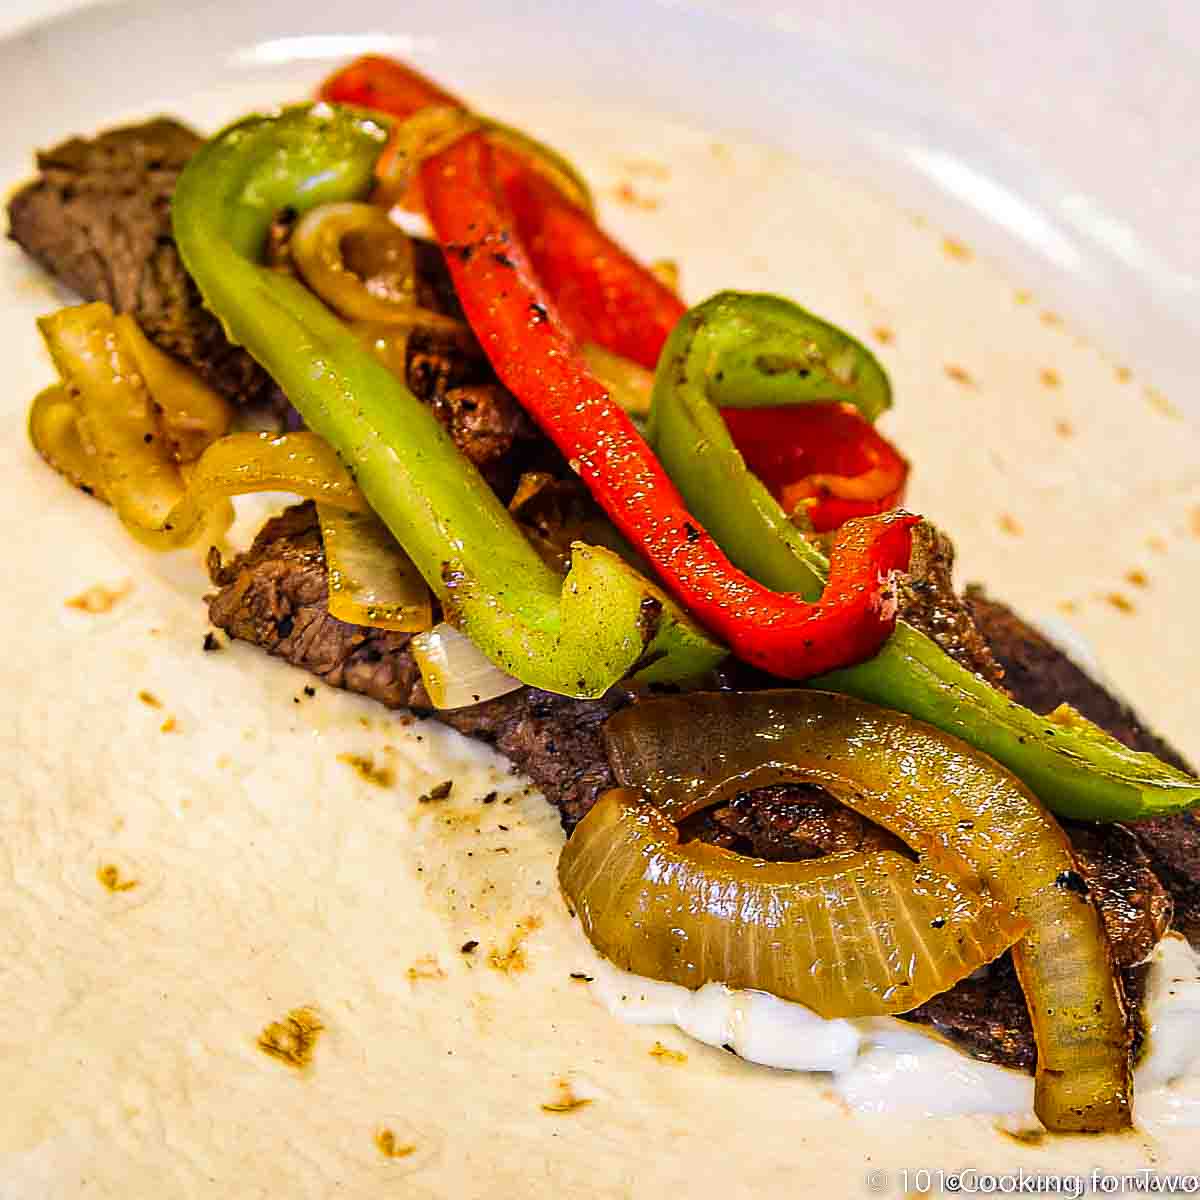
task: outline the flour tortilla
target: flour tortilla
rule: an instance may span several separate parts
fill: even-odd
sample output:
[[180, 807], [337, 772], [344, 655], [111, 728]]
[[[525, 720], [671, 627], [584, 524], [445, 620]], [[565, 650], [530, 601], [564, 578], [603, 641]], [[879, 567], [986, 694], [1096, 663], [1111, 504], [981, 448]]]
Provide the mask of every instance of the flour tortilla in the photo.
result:
[[[862, 1195], [867, 1171], [921, 1167], [1048, 1170], [1194, 1165], [1194, 1132], [1166, 1127], [1120, 1139], [1017, 1144], [987, 1118], [871, 1119], [844, 1112], [821, 1080], [751, 1066], [672, 1032], [617, 1024], [572, 976], [589, 958], [556, 892], [557, 816], [495, 756], [449, 732], [329, 690], [245, 645], [204, 654], [204, 579], [195, 553], [159, 559], [135, 547], [104, 508], [70, 489], [37, 459], [22, 436], [27, 401], [51, 376], [32, 319], [63, 300], [11, 245], [0, 252], [0, 332], [9, 351], [0, 455], [6, 571], [0, 863], [0, 1197], [96, 1196], [377, 1197], [658, 1196], [677, 1188], [699, 1196]], [[1195, 696], [1200, 677], [1192, 585], [1200, 580], [1200, 436], [1029, 299], [987, 263], [944, 247], [944, 234], [871, 195], [764, 149], [728, 146], [642, 114], [506, 109], [572, 152], [597, 184], [604, 218], [643, 255], [678, 258], [689, 297], [728, 287], [780, 290], [873, 343], [894, 380], [898, 409], [883, 424], [916, 463], [910, 503], [953, 533], [963, 572], [1033, 616], [1073, 605], [1070, 620], [1093, 641], [1112, 680], [1183, 750], [1200, 759]], [[306, 1008], [323, 1027], [304, 1067], [260, 1050], [261, 1033]], [[277, 82], [243, 97], [203, 98], [176, 111], [206, 125], [283, 94]], [[125, 594], [107, 612], [88, 613], [66, 603], [95, 585]], [[345, 756], [369, 758], [384, 783], [366, 781]], [[417, 799], [446, 778], [455, 784], [444, 802]], [[623, 180], [644, 204], [615, 199]], [[687, 1057], [651, 1056], [656, 1042]]]

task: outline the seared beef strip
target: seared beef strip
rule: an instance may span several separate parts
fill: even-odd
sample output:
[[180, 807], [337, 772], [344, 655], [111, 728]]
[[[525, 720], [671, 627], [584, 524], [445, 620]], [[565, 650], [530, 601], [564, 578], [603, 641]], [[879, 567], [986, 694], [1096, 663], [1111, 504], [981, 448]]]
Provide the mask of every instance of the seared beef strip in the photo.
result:
[[900, 584], [900, 611], [906, 621], [934, 640], [948, 656], [995, 687], [1004, 688], [1005, 671], [994, 656], [989, 642], [963, 598], [956, 592], [953, 582], [954, 547], [949, 538], [926, 521], [913, 531], [913, 544], [909, 571]]
[[[108, 131], [93, 139], [74, 138], [37, 156], [38, 177], [18, 191], [9, 202], [10, 236], [49, 271], [86, 300], [104, 300], [118, 312], [131, 313], [154, 343], [196, 369], [212, 386], [237, 403], [267, 403], [282, 413], [287, 401], [268, 375], [245, 351], [228, 343], [218, 320], [204, 308], [198, 291], [182, 265], [171, 231], [170, 202], [180, 171], [202, 143], [200, 136], [176, 121], [163, 118]], [[532, 424], [508, 392], [500, 387], [474, 340], [417, 332], [411, 337], [407, 380], [415, 395], [430, 403], [460, 448], [498, 489], [510, 491], [534, 441]], [[438, 246], [416, 240], [417, 303], [452, 316], [462, 315]], [[273, 263], [286, 264], [287, 220], [277, 223], [270, 246]]]
[[91, 140], [75, 138], [37, 156], [38, 178], [18, 191], [9, 202], [10, 236], [27, 252], [84, 299], [106, 301], [118, 312], [131, 312], [153, 342], [196, 368], [213, 387], [237, 401], [260, 401], [277, 392], [269, 376], [244, 351], [229, 344], [216, 318], [203, 308], [198, 291], [183, 267], [171, 233], [170, 202], [179, 173], [203, 140], [182, 124], [163, 118], [142, 124], [110, 130]]
[[[966, 602], [975, 620], [985, 630], [997, 660], [1004, 666], [1006, 682], [1020, 701], [1040, 712], [1048, 712], [1060, 702], [1066, 702], [1127, 745], [1152, 754], [1184, 770], [1192, 770], [1176, 750], [1143, 725], [1127, 705], [1101, 687], [1041, 635], [1032, 630], [1000, 604], [987, 598], [980, 588], [968, 588]], [[1166, 884], [1174, 900], [1173, 926], [1200, 947], [1200, 820], [1193, 811], [1142, 821], [1131, 827], [1159, 878]]]
[[265, 525], [250, 552], [224, 568], [214, 547], [209, 554], [210, 575], [221, 590], [210, 602], [210, 621], [233, 637], [246, 640], [320, 677], [327, 684], [374, 698], [391, 707], [428, 707], [420, 675], [407, 645], [411, 635], [347, 624], [327, 613], [328, 586], [324, 553], [315, 507], [308, 503], [293, 507]]

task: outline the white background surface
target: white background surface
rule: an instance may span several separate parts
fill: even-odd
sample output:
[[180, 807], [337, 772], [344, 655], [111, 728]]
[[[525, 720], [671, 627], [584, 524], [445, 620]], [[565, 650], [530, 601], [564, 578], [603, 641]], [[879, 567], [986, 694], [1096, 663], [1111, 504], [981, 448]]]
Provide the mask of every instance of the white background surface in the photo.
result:
[[[1200, 104], [1200, 6], [1193, 0], [1144, 0], [1132, 6], [1109, 0], [1008, 0], [1004, 5], [962, 5], [956, 0], [917, 0], [848, 5], [839, 0], [666, 0], [672, 8], [704, 7], [798, 37], [834, 60], [851, 56], [878, 66], [880, 95], [921, 93], [949, 116], [977, 128], [981, 142], [1000, 138], [1025, 158], [1031, 172], [1051, 170], [1058, 195], [1041, 199], [1063, 221], [1098, 242], [1154, 287], [1162, 304], [1138, 300], [1139, 325], [1114, 339], [1126, 353], [1156, 342], [1156, 328], [1171, 314], [1200, 311], [1200, 172], [1195, 123]], [[0, 7], [0, 37], [69, 10], [101, 4], [106, 0], [4, 0]], [[1185, 408], [1196, 400], [1187, 374], [1167, 370], [1156, 380]], [[204, 0], [188, 3], [191, 19], [203, 22]], [[536, 5], [516, 4], [513, 17], [533, 18]], [[1151, 353], [1161, 361], [1167, 356], [1160, 340]], [[1114, 287], [1112, 280], [1097, 280], [1097, 293]], [[403, 6], [397, 7], [396, 31], [404, 27]], [[753, 75], [754, 63], [741, 62], [740, 69]], [[1105, 331], [1111, 342], [1116, 332], [1110, 319]], [[351, 8], [346, 28], [356, 25]], [[1098, 307], [1111, 299], [1097, 294]]]

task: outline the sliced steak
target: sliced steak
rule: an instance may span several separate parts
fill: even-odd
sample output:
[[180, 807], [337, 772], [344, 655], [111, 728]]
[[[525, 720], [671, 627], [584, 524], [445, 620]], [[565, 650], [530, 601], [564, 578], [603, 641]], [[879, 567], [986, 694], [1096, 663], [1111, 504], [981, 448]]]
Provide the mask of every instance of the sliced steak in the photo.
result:
[[1149, 753], [1181, 769], [1192, 770], [1178, 752], [1143, 724], [1134, 711], [1096, 682], [1057, 647], [1001, 603], [988, 597], [977, 584], [966, 588], [965, 607], [985, 637], [993, 655], [1002, 668], [1005, 685], [1020, 703], [1038, 713], [1048, 713], [1061, 703], [1067, 703], [1125, 745]]
[[[187, 364], [232, 401], [247, 404], [266, 403], [282, 414], [287, 400], [265, 371], [243, 350], [228, 342], [219, 321], [206, 309], [181, 260], [172, 235], [170, 203], [179, 174], [203, 141], [196, 133], [171, 119], [161, 119], [111, 130], [93, 139], [75, 138], [37, 156], [38, 177], [18, 191], [9, 203], [10, 235], [33, 258], [84, 299], [106, 301], [118, 312], [131, 313], [154, 343]], [[418, 331], [411, 336], [407, 364], [408, 384], [417, 396], [430, 404], [461, 450], [502, 494], [509, 493], [525, 462], [537, 460], [531, 446], [543, 447], [523, 410], [499, 384], [474, 339]], [[414, 244], [418, 304], [461, 320], [462, 314], [438, 246], [418, 239]], [[273, 228], [268, 249], [272, 265], [287, 270], [290, 224], [285, 215]]]
[[314, 505], [307, 503], [292, 508], [265, 524], [248, 553], [223, 566], [215, 548], [209, 553], [209, 571], [220, 591], [210, 599], [210, 621], [230, 635], [262, 647], [270, 653], [315, 674], [331, 686], [369, 696], [392, 708], [428, 707], [419, 672], [408, 646], [410, 635], [348, 624], [328, 614], [328, 594], [325, 558]]
[[777, 785], [739, 794], [728, 804], [722, 805], [705, 814], [715, 828], [710, 831], [698, 825], [693, 834], [754, 857], [777, 861], [799, 861], [841, 851], [873, 851], [886, 849], [909, 853], [900, 839], [835, 800], [820, 787], [808, 785]]
[[487, 742], [512, 762], [515, 769], [529, 777], [558, 808], [565, 828], [570, 829], [586, 814], [601, 793], [616, 784], [602, 745], [601, 733], [607, 718], [630, 701], [629, 695], [617, 688], [600, 700], [576, 700], [531, 688], [525, 688], [477, 706], [429, 714], [466, 735]]
[[494, 746], [547, 794], [560, 809], [565, 824], [571, 828], [614, 781], [599, 736], [604, 723], [629, 698], [618, 690], [600, 701], [578, 701], [528, 688], [465, 709], [432, 712], [406, 635], [348, 624], [330, 616], [324, 554], [314, 505], [305, 502], [266, 523], [248, 552], [223, 565], [216, 550], [210, 552], [209, 571], [218, 591], [208, 599], [212, 624], [320, 677], [326, 684], [373, 698], [390, 708], [405, 708], [432, 715], [461, 732]]
[[1004, 688], [1005, 671], [993, 655], [993, 651], [968, 605], [955, 589], [953, 579], [954, 547], [949, 538], [928, 522], [923, 522], [914, 529], [912, 554], [909, 571], [900, 584], [900, 612], [903, 618], [937, 643], [945, 653], [962, 666], [998, 688]]
[[74, 138], [37, 155], [38, 177], [15, 194], [9, 204], [10, 236], [44, 267], [85, 299], [106, 301], [117, 311], [131, 313], [155, 344], [196, 368], [211, 385], [232, 399], [258, 401], [274, 393], [272, 381], [250, 356], [227, 341], [218, 321], [202, 305], [199, 294], [183, 266], [171, 232], [170, 201], [181, 170], [203, 141], [197, 134], [173, 120], [164, 118], [111, 130], [91, 140]]
[[[1130, 707], [1100, 686], [1049, 641], [977, 587], [967, 588], [966, 604], [988, 640], [998, 661], [1003, 665], [1006, 683], [1019, 702], [1039, 712], [1049, 712], [1061, 702], [1068, 703], [1129, 747], [1144, 751], [1192, 774], [1196, 773], [1177, 751], [1146, 727]], [[1174, 902], [1173, 925], [1200, 949], [1200, 819], [1191, 811], [1134, 823], [1129, 827], [1146, 853], [1158, 878], [1166, 885]]]
[[1071, 822], [1064, 825], [1071, 840], [1079, 869], [1103, 918], [1116, 961], [1122, 967], [1133, 967], [1145, 962], [1171, 925], [1173, 906], [1172, 897], [1157, 876], [1150, 858], [1131, 829], [1116, 824], [1099, 826]]

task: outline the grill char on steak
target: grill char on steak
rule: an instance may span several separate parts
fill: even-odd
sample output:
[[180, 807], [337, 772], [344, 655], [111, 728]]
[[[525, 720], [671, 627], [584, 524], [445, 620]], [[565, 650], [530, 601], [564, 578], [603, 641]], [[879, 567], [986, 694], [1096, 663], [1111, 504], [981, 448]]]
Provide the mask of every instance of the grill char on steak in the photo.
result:
[[[12, 235], [29, 253], [75, 290], [134, 314], [150, 336], [237, 401], [259, 401], [275, 387], [246, 354], [228, 344], [184, 271], [169, 232], [169, 201], [179, 171], [200, 142], [176, 122], [161, 120], [83, 141], [76, 139], [38, 157], [39, 178], [16, 194], [10, 205]], [[218, 591], [209, 600], [212, 624], [338, 686], [397, 708], [429, 709], [406, 635], [346, 624], [328, 615], [324, 554], [314, 508], [304, 503], [267, 523], [249, 551], [225, 565], [212, 554], [209, 568]], [[1004, 606], [973, 590], [959, 598], [951, 583], [952, 550], [949, 541], [925, 528], [915, 547], [912, 577], [901, 589], [903, 616], [935, 639], [958, 662], [1038, 712], [1065, 700], [1126, 743], [1183, 766], [1178, 755], [1143, 726], [1137, 717]], [[1172, 920], [1195, 943], [1200, 942], [1200, 827], [1189, 813], [1126, 827], [1066, 826], [1093, 899], [1100, 908], [1131, 998], [1140, 995], [1138, 968]], [[617, 688], [602, 700], [578, 701], [526, 688], [482, 704], [430, 716], [495, 747], [544, 791], [569, 831], [613, 780], [600, 737], [605, 720], [633, 697]], [[534, 431], [513, 399], [496, 382], [476, 345], [415, 334], [407, 363], [408, 386], [436, 411], [459, 446], [506, 499], [520, 473], [530, 468], [563, 475], [566, 467]], [[696, 819], [686, 833], [761, 857], [779, 860], [807, 858], [842, 849], [896, 844], [891, 836], [814, 787], [790, 785], [747, 792]], [[935, 1028], [980, 1058], [1031, 1071], [1036, 1054], [1024, 1001], [1007, 955], [980, 977], [966, 980], [907, 1016]], [[421, 304], [460, 316], [436, 247], [417, 243]]]

